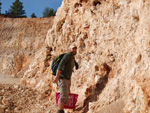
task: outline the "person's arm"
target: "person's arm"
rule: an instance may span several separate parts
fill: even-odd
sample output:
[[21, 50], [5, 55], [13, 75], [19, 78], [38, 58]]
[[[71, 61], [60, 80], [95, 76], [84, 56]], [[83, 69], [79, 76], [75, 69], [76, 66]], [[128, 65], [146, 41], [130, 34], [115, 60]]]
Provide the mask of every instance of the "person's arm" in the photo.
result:
[[77, 62], [76, 61], [75, 59], [75, 63], [76, 71], [79, 67], [79, 66]]
[[53, 83], [57, 83], [61, 72], [61, 70], [57, 70], [55, 80], [54, 78]]
[[60, 62], [58, 66], [55, 79], [54, 78], [53, 83], [57, 83], [61, 72], [62, 68], [68, 61], [70, 57], [71, 56], [67, 54], [66, 53]]

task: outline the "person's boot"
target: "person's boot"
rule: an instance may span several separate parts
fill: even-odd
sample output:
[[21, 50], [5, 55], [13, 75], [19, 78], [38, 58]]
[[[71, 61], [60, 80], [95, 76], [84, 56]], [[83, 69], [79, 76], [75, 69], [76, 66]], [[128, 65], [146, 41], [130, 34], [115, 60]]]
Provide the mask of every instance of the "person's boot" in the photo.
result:
[[58, 110], [58, 112], [56, 113], [64, 113], [64, 110]]

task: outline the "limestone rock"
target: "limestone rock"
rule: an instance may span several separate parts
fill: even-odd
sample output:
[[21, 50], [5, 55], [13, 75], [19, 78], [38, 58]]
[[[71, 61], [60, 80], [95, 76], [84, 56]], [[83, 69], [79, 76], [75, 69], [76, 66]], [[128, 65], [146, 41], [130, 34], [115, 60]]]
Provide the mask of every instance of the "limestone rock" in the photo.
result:
[[[90, 112], [96, 112], [100, 111], [101, 107], [108, 105], [120, 99], [124, 100], [124, 112], [132, 112], [136, 113], [141, 112], [146, 112], [148, 109], [147, 100], [144, 99], [150, 94], [144, 90], [148, 88], [148, 85], [143, 88], [142, 84], [148, 84], [149, 79], [150, 79], [148, 75], [149, 71], [149, 57], [148, 53], [149, 43], [149, 35], [150, 37], [149, 29], [150, 15], [149, 11], [150, 2], [142, 0], [139, 1], [135, 0], [113, 0], [109, 1], [99, 0], [64, 0], [61, 6], [58, 10], [54, 22], [53, 27], [48, 32], [46, 40], [47, 45], [52, 48], [53, 56], [63, 52], [67, 52], [68, 48], [72, 43], [76, 43], [78, 46], [78, 53], [76, 59], [79, 61], [80, 69], [73, 74], [73, 82], [72, 88], [74, 92], [79, 93], [79, 103], [84, 103], [84, 111], [90, 109]], [[98, 64], [102, 65], [107, 63], [107, 65], [104, 69], [100, 69]], [[59, 16], [63, 14], [62, 18]], [[88, 107], [90, 103], [90, 108]]]
[[[39, 37], [35, 42], [35, 38], [32, 39], [33, 44], [28, 40], [31, 36], [35, 37], [35, 33], [27, 34], [23, 33], [16, 35], [14, 31], [12, 36], [4, 31], [4, 34], [8, 36], [7, 40], [13, 36], [22, 36], [18, 40], [5, 41], [4, 39], [0, 44], [4, 43], [3, 48], [7, 47], [11, 48], [12, 47], [17, 48], [21, 47], [29, 53], [27, 54], [22, 53], [8, 54], [8, 58], [1, 57], [0, 62], [2, 62], [2, 72], [11, 70], [11, 74], [14, 70], [17, 72], [24, 73], [20, 84], [30, 87], [38, 91], [40, 100], [44, 99], [49, 95], [49, 103], [52, 103], [49, 112], [55, 112], [54, 107], [55, 102], [54, 95], [57, 90], [57, 88], [53, 86], [50, 66], [52, 62], [52, 58], [58, 54], [68, 52], [69, 47], [72, 43], [76, 43], [78, 48], [78, 52], [75, 59], [79, 62], [79, 70], [73, 70], [71, 92], [79, 94], [79, 96], [76, 109], [72, 112], [87, 112], [92, 113], [99, 112], [106, 109], [108, 107], [108, 113], [111, 108], [115, 113], [116, 106], [120, 105], [118, 112], [141, 113], [150, 112], [150, 90], [149, 86], [150, 80], [150, 56], [149, 52], [150, 44], [150, 12], [150, 1], [146, 0], [63, 0], [61, 7], [58, 10], [54, 19], [52, 27], [48, 31], [45, 39], [42, 38], [42, 44]], [[38, 31], [41, 30], [33, 27], [33, 22], [28, 24], [30, 31], [32, 27]], [[39, 49], [33, 55], [30, 51], [35, 49]], [[28, 90], [21, 96], [26, 97]], [[40, 109], [46, 110], [44, 105]], [[45, 41], [45, 45], [43, 48], [42, 45]], [[22, 41], [26, 43], [18, 43]], [[22, 37], [26, 37], [24, 40]], [[4, 90], [0, 91], [4, 93]], [[13, 25], [18, 25], [17, 23]]]
[[[34, 19], [28, 18], [6, 18], [0, 17], [0, 41], [0, 47], [1, 45], [0, 52], [0, 73], [5, 74], [13, 74], [17, 76], [15, 77], [22, 76], [23, 76], [24, 71], [27, 70], [30, 63], [36, 56], [35, 55], [36, 52], [42, 48], [45, 42], [45, 37], [48, 29], [52, 26], [53, 20], [53, 18], [42, 18], [44, 19], [38, 18], [32, 18]], [[16, 74], [20, 73], [19, 74], [19, 75]], [[43, 29], [45, 30], [40, 30]]]

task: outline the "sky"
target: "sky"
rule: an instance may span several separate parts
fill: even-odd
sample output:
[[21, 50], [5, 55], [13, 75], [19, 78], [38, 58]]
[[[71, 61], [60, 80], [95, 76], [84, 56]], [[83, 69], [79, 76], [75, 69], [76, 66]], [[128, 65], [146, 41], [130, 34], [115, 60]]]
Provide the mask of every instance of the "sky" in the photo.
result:
[[[26, 14], [27, 17], [31, 17], [32, 13], [36, 13], [34, 14], [38, 17], [43, 17], [43, 12], [46, 7], [53, 8], [55, 10], [60, 7], [63, 0], [20, 0], [20, 2], [22, 2], [24, 7], [23, 10], [25, 10]], [[13, 5], [11, 4], [16, 1], [14, 0], [0, 0], [0, 1], [2, 4], [1, 9], [2, 7], [1, 12], [3, 14], [5, 14], [5, 11], [7, 11], [11, 8], [9, 7]]]

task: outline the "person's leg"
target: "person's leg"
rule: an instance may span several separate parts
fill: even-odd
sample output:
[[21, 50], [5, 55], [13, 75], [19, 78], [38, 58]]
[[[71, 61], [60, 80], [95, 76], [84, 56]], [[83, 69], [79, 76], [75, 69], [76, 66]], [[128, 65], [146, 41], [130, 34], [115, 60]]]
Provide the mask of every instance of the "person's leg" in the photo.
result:
[[[63, 81], [61, 78], [58, 83], [60, 91], [60, 97], [58, 103], [58, 112], [56, 113], [64, 113], [64, 102], [62, 102], [61, 103], [60, 98], [62, 98], [62, 96], [61, 96], [64, 88], [62, 87], [64, 87], [63, 82]], [[63, 99], [61, 99], [61, 100], [62, 100]]]
[[70, 94], [71, 92], [70, 88], [71, 86], [71, 80], [67, 81], [69, 82], [68, 84], [68, 88]]
[[64, 112], [63, 109], [64, 111], [64, 106], [68, 99], [69, 92], [68, 88], [69, 84], [69, 81], [65, 79], [60, 79], [58, 83], [60, 90], [60, 96], [58, 104], [58, 113], [63, 113]]
[[59, 84], [60, 93], [60, 97], [58, 103], [58, 110], [61, 111], [59, 110], [64, 110], [64, 104], [63, 99], [62, 99], [65, 87], [65, 85], [63, 81], [65, 81], [63, 79], [59, 79], [58, 86]]
[[59, 100], [58, 104], [58, 108], [59, 110], [63, 110], [64, 108], [64, 102], [60, 102]]

